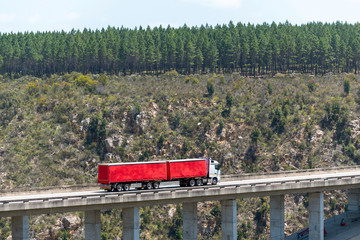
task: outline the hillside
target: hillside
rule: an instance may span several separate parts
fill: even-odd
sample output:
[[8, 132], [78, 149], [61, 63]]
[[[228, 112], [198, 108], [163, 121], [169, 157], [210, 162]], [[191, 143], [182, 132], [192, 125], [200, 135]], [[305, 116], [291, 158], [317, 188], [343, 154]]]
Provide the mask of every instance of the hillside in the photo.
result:
[[[359, 119], [360, 93], [360, 78], [353, 74], [327, 74], [323, 76], [300, 74], [278, 74], [274, 76], [244, 77], [237, 73], [213, 75], [179, 75], [175, 70], [158, 76], [138, 75], [119, 76], [113, 75], [84, 75], [76, 73], [40, 78], [25, 76], [16, 79], [0, 76], [0, 189], [25, 188], [65, 184], [96, 183], [97, 164], [101, 162], [141, 161], [209, 156], [220, 162], [223, 174], [235, 174], [358, 164], [360, 157], [360, 123]], [[181, 214], [179, 205], [141, 209], [143, 220], [141, 231], [145, 239], [178, 239]], [[239, 200], [239, 216], [246, 211], [247, 217], [242, 217], [239, 222], [244, 239], [264, 237], [268, 230], [268, 198]], [[201, 211], [205, 211], [200, 230], [205, 239], [218, 237], [219, 204], [215, 203], [201, 203]], [[113, 227], [115, 216], [121, 215], [117, 209], [103, 213], [103, 229], [109, 228], [107, 232], [109, 238], [115, 238], [117, 227]], [[339, 198], [334, 199], [329, 196], [327, 200], [331, 207], [327, 214], [343, 210], [337, 202]], [[53, 234], [76, 235], [81, 230], [57, 229]], [[9, 234], [8, 220], [1, 220], [2, 232], [5, 237]], [[306, 204], [306, 196], [289, 196], [290, 200]], [[295, 219], [296, 227], [300, 227], [304, 219]], [[342, 196], [340, 191], [332, 196]], [[155, 218], [159, 220], [146, 225]], [[44, 230], [32, 229], [35, 233]], [[289, 214], [288, 218], [296, 217]], [[79, 212], [79, 219], [83, 217]]]

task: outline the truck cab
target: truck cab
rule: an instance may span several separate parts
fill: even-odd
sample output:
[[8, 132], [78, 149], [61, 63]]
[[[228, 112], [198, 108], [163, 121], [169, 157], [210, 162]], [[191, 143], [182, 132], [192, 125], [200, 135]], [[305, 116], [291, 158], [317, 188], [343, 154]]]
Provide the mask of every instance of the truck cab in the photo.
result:
[[214, 185], [221, 181], [221, 175], [220, 166], [219, 162], [210, 159], [209, 169], [209, 173], [210, 183]]

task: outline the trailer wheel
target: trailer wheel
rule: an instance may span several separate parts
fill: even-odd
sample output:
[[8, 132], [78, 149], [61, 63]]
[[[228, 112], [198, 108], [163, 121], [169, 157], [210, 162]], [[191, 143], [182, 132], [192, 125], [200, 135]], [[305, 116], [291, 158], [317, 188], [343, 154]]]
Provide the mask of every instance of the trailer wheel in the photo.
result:
[[152, 183], [148, 182], [147, 184], [146, 182], [146, 189], [150, 190], [151, 188], [152, 190]]
[[194, 179], [190, 179], [189, 184], [190, 187], [194, 187], [195, 185], [195, 180]]
[[130, 189], [130, 184], [124, 184], [123, 188], [125, 192], [126, 191], [129, 191]]
[[153, 184], [153, 188], [156, 189], [158, 189], [160, 185], [160, 183], [158, 182], [154, 182]]
[[212, 185], [216, 185], [217, 183], [217, 178], [213, 178], [212, 181]]
[[115, 186], [115, 190], [118, 192], [122, 191], [122, 185], [119, 183], [118, 182]]
[[197, 179], [196, 182], [197, 187], [198, 186], [202, 186], [203, 184], [203, 183], [202, 179]]

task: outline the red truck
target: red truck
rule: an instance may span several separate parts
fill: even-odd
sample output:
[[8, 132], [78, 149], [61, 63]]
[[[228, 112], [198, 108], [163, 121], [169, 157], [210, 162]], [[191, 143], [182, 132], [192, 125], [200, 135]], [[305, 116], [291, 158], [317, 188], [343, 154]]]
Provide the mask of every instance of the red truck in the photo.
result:
[[161, 182], [170, 181], [179, 181], [180, 186], [198, 186], [210, 183], [214, 185], [220, 182], [220, 166], [218, 162], [207, 158], [200, 158], [198, 159], [170, 160], [163, 161], [141, 162], [115, 163], [107, 163], [99, 164], [98, 169], [98, 183], [101, 183], [100, 188], [110, 191], [128, 191], [133, 183], [141, 183], [141, 189], [155, 189], [159, 188]]

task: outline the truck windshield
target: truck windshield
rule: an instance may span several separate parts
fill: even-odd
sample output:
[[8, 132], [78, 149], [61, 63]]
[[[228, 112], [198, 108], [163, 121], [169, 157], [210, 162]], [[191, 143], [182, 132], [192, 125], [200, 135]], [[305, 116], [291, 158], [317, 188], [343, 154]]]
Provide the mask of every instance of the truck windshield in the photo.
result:
[[216, 170], [220, 170], [220, 165], [218, 164], [216, 164], [215, 167]]

